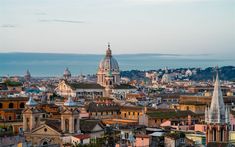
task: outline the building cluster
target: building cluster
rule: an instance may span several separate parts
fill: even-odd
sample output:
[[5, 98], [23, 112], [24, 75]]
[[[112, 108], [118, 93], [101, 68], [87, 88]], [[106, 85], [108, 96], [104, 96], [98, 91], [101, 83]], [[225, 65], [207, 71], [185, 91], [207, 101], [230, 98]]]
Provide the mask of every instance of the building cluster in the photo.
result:
[[234, 94], [235, 90], [235, 82], [220, 81], [218, 70], [214, 81], [192, 81], [189, 77], [198, 73], [196, 69], [189, 69], [181, 73], [171, 72], [167, 68], [158, 72], [146, 73], [146, 81], [131, 80], [120, 76], [120, 69], [117, 61], [113, 56], [109, 44], [104, 58], [99, 62], [97, 75], [85, 75], [73, 76], [69, 68], [66, 68], [61, 78], [40, 78], [32, 77], [28, 69], [25, 76], [2, 77], [0, 85], [0, 144], [4, 146], [33, 146], [37, 147], [54, 146], [82, 146], [86, 145], [101, 146], [114, 146], [119, 147], [128, 146], [145, 147], [149, 146], [153, 147], [206, 146], [231, 146], [235, 145], [235, 111], [234, 106], [235, 98]]

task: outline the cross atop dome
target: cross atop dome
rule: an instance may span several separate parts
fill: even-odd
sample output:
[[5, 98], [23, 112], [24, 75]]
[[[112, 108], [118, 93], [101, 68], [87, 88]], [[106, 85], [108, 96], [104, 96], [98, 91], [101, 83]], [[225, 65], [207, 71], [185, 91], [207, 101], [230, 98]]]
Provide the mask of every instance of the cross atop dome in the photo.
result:
[[106, 55], [107, 57], [111, 57], [112, 56], [112, 52], [110, 48], [110, 43], [108, 41], [108, 49], [106, 51]]

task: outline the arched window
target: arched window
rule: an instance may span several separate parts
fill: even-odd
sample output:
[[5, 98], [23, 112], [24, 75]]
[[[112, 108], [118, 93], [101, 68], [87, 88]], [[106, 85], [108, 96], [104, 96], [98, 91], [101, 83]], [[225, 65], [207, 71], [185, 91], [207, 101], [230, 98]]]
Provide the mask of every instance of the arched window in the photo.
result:
[[21, 104], [20, 102], [20, 108], [24, 108], [25, 106], [26, 105], [22, 102]]
[[13, 108], [14, 106], [14, 104], [13, 103], [9, 103], [8, 108]]
[[0, 104], [0, 108], [3, 108], [3, 104], [1, 102]]
[[213, 134], [213, 140], [215, 143], [216, 139], [216, 128], [213, 128], [212, 132]]
[[65, 132], [69, 132], [69, 120], [67, 119], [65, 119]]
[[77, 131], [77, 119], [74, 119], [74, 131]]
[[224, 130], [225, 129], [221, 128], [220, 133], [220, 141], [223, 142], [224, 140]]
[[43, 143], [43, 146], [47, 146], [48, 144], [47, 140], [46, 142], [45, 140]]

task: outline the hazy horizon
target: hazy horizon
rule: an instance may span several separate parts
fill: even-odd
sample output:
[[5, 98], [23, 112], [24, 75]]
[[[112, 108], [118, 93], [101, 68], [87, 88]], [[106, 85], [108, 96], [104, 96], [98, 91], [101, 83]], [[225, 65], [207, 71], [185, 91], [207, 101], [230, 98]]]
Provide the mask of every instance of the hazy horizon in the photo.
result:
[[[104, 58], [104, 54], [95, 55], [79, 54], [66, 54], [30, 53], [0, 53], [0, 70], [0, 75], [24, 75], [27, 69], [30, 71], [33, 76], [61, 76], [67, 66], [69, 68], [73, 75], [79, 75], [80, 73], [91, 74], [96, 74], [100, 61]], [[203, 68], [219, 66], [234, 66], [235, 60], [234, 58], [229, 58], [215, 57], [211, 55], [180, 55], [158, 54], [130, 54], [126, 55], [114, 55], [114, 57], [119, 63], [120, 70], [152, 70], [161, 68], [162, 70], [166, 67], [171, 68], [189, 68], [196, 67]]]

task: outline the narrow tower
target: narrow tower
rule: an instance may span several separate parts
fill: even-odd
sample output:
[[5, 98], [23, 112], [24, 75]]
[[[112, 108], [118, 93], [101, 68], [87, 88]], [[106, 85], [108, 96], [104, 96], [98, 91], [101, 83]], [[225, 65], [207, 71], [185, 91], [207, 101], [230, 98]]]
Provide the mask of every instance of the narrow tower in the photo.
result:
[[33, 99], [31, 96], [28, 101], [26, 103], [26, 107], [23, 111], [23, 129], [25, 133], [30, 132], [35, 128], [39, 126], [40, 125], [40, 121], [41, 115], [42, 114], [41, 110], [37, 109], [37, 107], [38, 103], [34, 100]]
[[61, 116], [61, 131], [62, 129], [63, 133], [70, 134], [75, 134], [80, 133], [80, 125], [79, 121], [80, 123], [79, 115], [80, 113], [77, 107], [77, 104], [73, 101], [71, 97], [69, 97], [67, 101], [64, 104], [63, 110]]
[[215, 142], [219, 143], [224, 142], [228, 142], [229, 138], [229, 108], [225, 106], [221, 89], [220, 84], [219, 76], [217, 71], [216, 79], [215, 82], [214, 86], [214, 90], [212, 98], [210, 107], [207, 107], [205, 111], [205, 121], [207, 124], [207, 129], [206, 136], [207, 144], [211, 142]]

